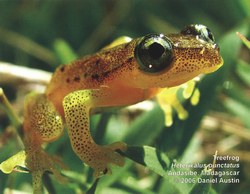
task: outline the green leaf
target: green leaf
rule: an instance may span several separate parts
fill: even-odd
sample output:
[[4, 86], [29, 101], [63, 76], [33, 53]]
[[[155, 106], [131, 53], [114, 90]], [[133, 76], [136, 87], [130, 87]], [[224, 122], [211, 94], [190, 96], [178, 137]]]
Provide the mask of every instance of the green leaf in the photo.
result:
[[104, 188], [109, 186], [113, 184], [119, 180], [122, 180], [120, 179], [128, 177], [130, 176], [129, 169], [132, 166], [133, 162], [131, 161], [126, 161], [125, 165], [122, 167], [112, 166], [112, 175], [107, 176], [103, 176], [100, 180], [98, 184], [97, 190], [97, 194], [98, 193]]
[[141, 116], [135, 121], [132, 124], [127, 131], [123, 138], [123, 141], [127, 143], [129, 145], [133, 144], [140, 145], [151, 144], [160, 133], [164, 127], [164, 115], [160, 107], [157, 104], [157, 106], [153, 108], [154, 109], [150, 111], [145, 113]]
[[64, 64], [68, 63], [77, 58], [77, 56], [73, 50], [66, 41], [65, 41], [61, 39], [57, 39], [54, 43], [54, 49], [58, 58], [60, 62], [60, 63], [64, 63]]
[[170, 165], [171, 163], [169, 158], [163, 153], [152, 147], [146, 146], [141, 146], [143, 147], [137, 146], [129, 146], [126, 152], [124, 152], [125, 155], [132, 160], [142, 165], [143, 165], [163, 177], [167, 176], [167, 171], [170, 167]]
[[120, 194], [130, 194], [132, 193], [128, 191], [123, 188], [124, 189], [110, 188], [104, 188], [99, 192], [97, 193], [100, 194], [107, 194], [111, 193]]
[[[249, 107], [250, 105], [250, 100], [246, 94], [244, 90], [242, 90], [242, 86], [238, 84], [235, 84], [235, 82], [229, 81], [224, 84], [226, 88], [225, 92], [224, 90], [223, 92], [230, 98], [236, 101], [237, 101], [246, 107]], [[223, 105], [224, 103], [226, 101], [223, 101]]]
[[[190, 194], [216, 194], [216, 191], [212, 189], [212, 183], [202, 183], [198, 182], [198, 178], [197, 180], [196, 182], [189, 193]], [[200, 179], [211, 179], [214, 178], [210, 175], [201, 175], [199, 178]]]
[[224, 104], [228, 110], [229, 110], [240, 118], [249, 129], [250, 127], [250, 119], [249, 121], [250, 115], [249, 106], [246, 106], [239, 102], [233, 99], [229, 98], [228, 98], [224, 100]]
[[[246, 34], [249, 30], [249, 24], [248, 22], [244, 22], [243, 24], [238, 27], [234, 28], [224, 35], [219, 43], [221, 54], [224, 60], [224, 64], [222, 68], [219, 70], [220, 74], [224, 76], [223, 79], [228, 75], [230, 68], [234, 67], [238, 58], [238, 54], [242, 45], [242, 41], [239, 38], [235, 33], [239, 30], [242, 34]], [[221, 73], [221, 71], [224, 71], [224, 73]]]
[[239, 60], [238, 65], [236, 67], [236, 72], [238, 75], [242, 80], [243, 81], [249, 86], [250, 86], [250, 64], [247, 63], [242, 60]]
[[242, 0], [238, 1], [240, 2], [242, 9], [247, 16], [248, 14], [248, 18], [250, 15], [250, 11], [249, 13], [250, 7], [250, 1], [248, 0]]
[[86, 193], [87, 194], [94, 194], [96, 190], [98, 182], [99, 182], [99, 179], [96, 179], [92, 186], [90, 188]]
[[197, 175], [191, 172], [193, 172], [193, 171], [187, 167], [188, 168], [180, 167], [178, 166], [186, 163], [178, 163], [176, 162], [171, 165], [171, 169], [168, 172], [168, 177], [165, 177], [164, 181], [162, 183], [159, 191], [161, 191], [159, 193], [165, 194], [167, 189], [168, 193], [167, 191], [168, 194], [173, 194], [177, 193], [184, 194], [189, 193], [197, 178]]
[[245, 36], [238, 32], [236, 32], [236, 33], [245, 45], [249, 50], [250, 48], [250, 42]]

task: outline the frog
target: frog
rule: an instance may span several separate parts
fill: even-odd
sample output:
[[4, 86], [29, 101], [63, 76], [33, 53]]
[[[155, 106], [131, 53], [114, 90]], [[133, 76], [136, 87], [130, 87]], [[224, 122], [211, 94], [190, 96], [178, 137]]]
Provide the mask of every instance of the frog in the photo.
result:
[[161, 93], [165, 88], [173, 88], [185, 83], [199, 75], [211, 73], [219, 69], [223, 64], [223, 60], [220, 54], [219, 46], [215, 42], [213, 34], [206, 26], [199, 24], [192, 24], [185, 27], [178, 33], [174, 34], [152, 33], [138, 38], [132, 39], [128, 37], [123, 37], [116, 40], [96, 53], [76, 60], [68, 64], [60, 65], [55, 71], [44, 93], [32, 93], [27, 95], [24, 104], [24, 119], [22, 125], [23, 140], [25, 149], [16, 155], [8, 159], [0, 164], [0, 169], [9, 174], [16, 166], [24, 163], [32, 174], [33, 178], [33, 184], [37, 192], [41, 191], [41, 180], [42, 176], [45, 171], [50, 171], [63, 182], [63, 178], [57, 168], [59, 166], [63, 168], [61, 162], [47, 154], [42, 148], [42, 144], [52, 142], [58, 139], [62, 134], [65, 127], [67, 129], [72, 148], [75, 153], [82, 161], [93, 169], [95, 177], [100, 177], [111, 172], [110, 165], [124, 166], [125, 158], [121, 153], [126, 151], [127, 145], [123, 142], [115, 142], [108, 145], [102, 145], [96, 144], [94, 139], [91, 134], [90, 125], [90, 116], [103, 110], [114, 107], [122, 107], [134, 104], [154, 97]]

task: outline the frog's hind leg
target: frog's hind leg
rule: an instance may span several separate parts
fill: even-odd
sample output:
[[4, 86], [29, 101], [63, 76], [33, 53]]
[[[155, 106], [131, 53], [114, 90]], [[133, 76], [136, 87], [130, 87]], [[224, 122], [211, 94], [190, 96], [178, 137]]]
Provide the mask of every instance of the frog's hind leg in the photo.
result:
[[42, 149], [42, 144], [51, 142], [59, 138], [63, 132], [63, 121], [61, 117], [51, 102], [46, 98], [45, 94], [31, 93], [26, 96], [24, 106], [24, 120], [23, 125], [25, 150], [26, 156], [25, 162], [27, 167], [32, 175], [33, 186], [34, 188], [34, 193], [42, 193], [42, 177], [45, 172], [52, 172], [58, 182], [64, 182], [67, 180], [61, 175], [60, 170], [63, 168], [65, 168], [61, 161], [54, 156], [48, 154]]
[[59, 161], [56, 157], [48, 155], [41, 147], [43, 143], [53, 141], [61, 135], [63, 131], [63, 123], [62, 119], [53, 106], [51, 102], [49, 102], [44, 94], [31, 93], [26, 96], [24, 106], [24, 121], [25, 122], [21, 123], [12, 108], [7, 98], [4, 94], [3, 90], [0, 87], [0, 108], [3, 108], [7, 113], [11, 121], [15, 128], [20, 129], [20, 133], [22, 137], [22, 142], [24, 145], [24, 150], [19, 152], [5, 161], [0, 164], [0, 170], [6, 173], [10, 173], [18, 167], [20, 166], [26, 168], [32, 175], [33, 185], [34, 189], [34, 193], [42, 193], [42, 176], [44, 172], [48, 171], [52, 172], [58, 181], [65, 182], [66, 180], [60, 173], [59, 169], [64, 168], [63, 164]]
[[71, 93], [65, 97], [63, 103], [68, 131], [73, 149], [78, 156], [83, 161], [95, 170], [95, 176], [99, 177], [104, 174], [111, 172], [109, 168], [109, 164], [114, 164], [120, 166], [124, 166], [124, 157], [117, 153], [116, 150], [124, 151], [126, 148], [126, 144], [119, 142], [106, 146], [101, 146], [96, 144], [93, 139], [90, 132], [89, 125], [89, 116], [91, 107], [96, 105], [95, 101], [103, 97], [106, 94], [97, 90], [82, 90]]

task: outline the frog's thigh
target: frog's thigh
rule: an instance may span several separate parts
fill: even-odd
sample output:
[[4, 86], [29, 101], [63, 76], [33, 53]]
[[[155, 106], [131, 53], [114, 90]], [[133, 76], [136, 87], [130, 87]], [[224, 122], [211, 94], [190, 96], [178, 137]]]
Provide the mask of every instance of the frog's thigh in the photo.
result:
[[25, 116], [24, 125], [24, 129], [27, 134], [32, 134], [32, 132], [35, 132], [35, 134], [39, 135], [39, 136], [43, 142], [48, 142], [53, 141], [58, 138], [60, 137], [63, 132], [63, 121], [61, 117], [53, 105], [47, 98], [44, 94], [32, 93], [28, 94], [25, 99], [25, 103], [24, 118]]
[[68, 131], [73, 149], [78, 156], [88, 165], [95, 169], [95, 175], [99, 176], [108, 172], [109, 170], [108, 165], [111, 163], [121, 166], [124, 164], [124, 158], [114, 151], [118, 149], [125, 150], [125, 145], [122, 143], [115, 143], [108, 146], [100, 146], [95, 143], [91, 136], [89, 126], [89, 113], [91, 108], [96, 106], [100, 100], [108, 97], [108, 92], [97, 90], [79, 90], [71, 93], [64, 98], [63, 104]]

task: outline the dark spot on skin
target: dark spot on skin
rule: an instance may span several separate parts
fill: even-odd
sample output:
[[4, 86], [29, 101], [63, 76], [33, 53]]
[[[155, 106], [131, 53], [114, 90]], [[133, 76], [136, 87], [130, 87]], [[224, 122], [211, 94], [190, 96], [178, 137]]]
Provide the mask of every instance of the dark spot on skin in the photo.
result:
[[106, 72], [102, 74], [104, 75], [102, 76], [107, 77], [110, 72]]
[[78, 76], [76, 77], [74, 77], [74, 81], [77, 82], [81, 81], [80, 80], [80, 77]]
[[100, 76], [98, 74], [94, 74], [93, 76], [92, 74], [92, 79], [97, 80], [98, 80]]
[[107, 49], [105, 52], [106, 55], [109, 55], [110, 53], [109, 49], [108, 51]]
[[128, 49], [126, 48], [130, 45], [129, 44], [128, 42], [125, 46], [125, 49]]
[[106, 173], [107, 175], [108, 170], [106, 167], [103, 171], [104, 176]]
[[98, 59], [95, 63], [96, 66], [98, 66], [100, 62], [100, 59]]
[[68, 79], [67, 77], [66, 82], [69, 83], [70, 81], [69, 77]]
[[85, 78], [89, 75], [87, 73], [84, 73], [83, 77]]
[[61, 72], [64, 72], [65, 68], [63, 65], [60, 69]]
[[129, 63], [131, 63], [133, 59], [131, 56], [130, 58], [128, 58], [126, 62]]
[[101, 75], [103, 79], [109, 77], [111, 74], [112, 76], [112, 72], [113, 73], [118, 69], [120, 69], [120, 65], [117, 65], [117, 67], [112, 69], [113, 70], [107, 71], [105, 72]]

